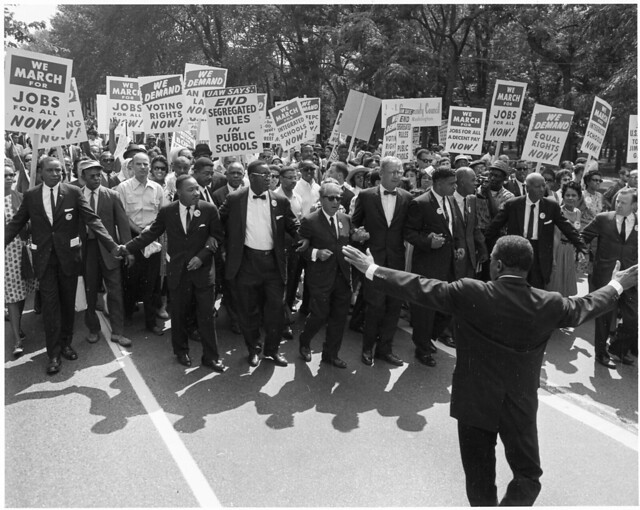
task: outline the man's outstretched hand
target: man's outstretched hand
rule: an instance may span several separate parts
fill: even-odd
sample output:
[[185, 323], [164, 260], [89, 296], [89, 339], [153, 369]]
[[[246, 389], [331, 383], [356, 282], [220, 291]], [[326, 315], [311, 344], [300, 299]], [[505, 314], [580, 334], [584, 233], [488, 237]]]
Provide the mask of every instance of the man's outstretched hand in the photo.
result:
[[636, 264], [630, 267], [623, 271], [620, 271], [620, 261], [617, 261], [612, 274], [612, 280], [618, 281], [625, 291], [626, 290], [637, 285], [638, 275], [638, 265]]
[[348, 262], [361, 272], [366, 273], [367, 269], [375, 262], [369, 250], [368, 249], [366, 254], [355, 248], [351, 246], [347, 245], [342, 248], [343, 254]]

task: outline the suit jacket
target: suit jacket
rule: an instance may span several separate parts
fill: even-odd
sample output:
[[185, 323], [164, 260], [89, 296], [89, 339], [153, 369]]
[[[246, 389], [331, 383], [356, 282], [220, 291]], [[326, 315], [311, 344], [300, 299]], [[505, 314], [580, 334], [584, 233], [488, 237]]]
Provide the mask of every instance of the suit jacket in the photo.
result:
[[[131, 240], [131, 231], [128, 219], [118, 193], [101, 185], [99, 189], [96, 212], [112, 239], [118, 244], [124, 244]], [[102, 259], [108, 269], [114, 269], [119, 266], [121, 261], [112, 256], [110, 252], [100, 243], [99, 247]], [[80, 235], [83, 245], [86, 245], [87, 233], [86, 226], [81, 219], [80, 228]]]
[[466, 217], [460, 209], [456, 200], [452, 200], [455, 213], [455, 221], [454, 228], [458, 230], [457, 237], [461, 240], [462, 246], [465, 250], [465, 257], [459, 260], [454, 261], [455, 273], [455, 278], [460, 278], [473, 275], [479, 258], [487, 256], [487, 250], [484, 237], [478, 225], [477, 216], [476, 195], [467, 195], [466, 200], [467, 211]]
[[[450, 197], [444, 197], [448, 204], [449, 210], [454, 215], [453, 222], [454, 233], [450, 233], [444, 214], [437, 200], [431, 190], [411, 200], [404, 228], [404, 239], [414, 246], [412, 261], [412, 271], [421, 275], [451, 281], [454, 275], [454, 255], [455, 249], [462, 246], [462, 241], [456, 238], [456, 233], [454, 206]], [[441, 248], [431, 248], [431, 234], [443, 234], [445, 242]]]
[[590, 243], [594, 238], [598, 238], [598, 245], [595, 257], [593, 271], [593, 283], [596, 289], [609, 283], [617, 259], [621, 261], [621, 269], [626, 269], [638, 262], [638, 222], [637, 215], [633, 213], [635, 225], [624, 242], [618, 231], [615, 219], [615, 211], [598, 214], [585, 228], [582, 234], [586, 243]]
[[[574, 227], [562, 214], [559, 204], [550, 198], [542, 198], [539, 205], [538, 232], [538, 248], [541, 274], [547, 283], [551, 274], [553, 259], [554, 225], [556, 226], [572, 244], [582, 251], [586, 251], [586, 247], [579, 233]], [[524, 224], [526, 195], [508, 200], [492, 221], [485, 234], [489, 250], [493, 247], [503, 226], [507, 225], [507, 234], [524, 236]]]
[[[349, 214], [350, 212], [350, 205], [352, 200], [355, 195], [353, 192], [344, 186], [342, 186], [342, 195], [341, 204], [344, 208], [346, 213]], [[320, 182], [322, 181], [318, 181], [316, 182]]]
[[370, 238], [366, 244], [370, 250], [376, 263], [388, 267], [403, 269], [405, 265], [405, 251], [403, 229], [412, 197], [409, 192], [401, 188], [397, 188], [396, 204], [391, 224], [387, 226], [387, 221], [385, 217], [380, 194], [380, 185], [360, 191], [358, 195], [352, 217], [352, 222], [355, 227], [364, 226], [365, 230], [370, 234]]
[[127, 250], [132, 251], [142, 249], [156, 239], [166, 231], [167, 235], [167, 253], [170, 259], [167, 265], [167, 284], [170, 289], [177, 288], [183, 279], [186, 279], [187, 265], [195, 255], [203, 262], [201, 267], [188, 273], [196, 287], [206, 287], [212, 284], [209, 278], [212, 259], [212, 251], [206, 247], [208, 241], [211, 236], [221, 243], [223, 236], [223, 231], [218, 210], [215, 206], [199, 199], [187, 232], [185, 233], [180, 216], [179, 201], [175, 201], [161, 208], [154, 222], [138, 236], [126, 244]]
[[[229, 187], [225, 184], [224, 186], [214, 191], [212, 195], [211, 195], [214, 203], [219, 209], [225, 201], [229, 192]], [[236, 191], [238, 190], [233, 190]]]
[[211, 193], [227, 185], [227, 180], [225, 176], [214, 171], [214, 172], [210, 186], [210, 193]]
[[[309, 248], [302, 254], [308, 262], [306, 266], [306, 277], [311, 291], [330, 292], [333, 287], [337, 274], [342, 273], [348, 282], [350, 280], [350, 266], [342, 253], [342, 247], [349, 244], [351, 228], [351, 220], [349, 216], [340, 212], [336, 212], [334, 220], [337, 224], [339, 235], [338, 239], [321, 208], [303, 217], [300, 223], [299, 236], [310, 241]], [[334, 254], [325, 261], [318, 259], [312, 261], [312, 249], [328, 249]]]
[[[242, 262], [243, 256], [247, 219], [247, 205], [249, 194], [252, 190], [247, 186], [228, 195], [220, 210], [220, 214], [225, 231], [225, 245], [226, 251], [225, 276], [228, 280], [235, 278]], [[271, 214], [271, 223], [275, 255], [282, 279], [286, 281], [285, 252], [285, 231], [297, 240], [299, 223], [291, 209], [289, 201], [286, 197], [268, 190], [267, 195], [269, 202]]]
[[10, 243], [27, 222], [31, 220], [32, 249], [34, 269], [36, 278], [41, 279], [44, 275], [51, 253], [54, 248], [62, 271], [65, 275], [72, 276], [78, 275], [82, 268], [80, 234], [80, 218], [94, 233], [97, 238], [109, 252], [117, 246], [103, 225], [100, 218], [91, 210], [79, 187], [60, 182], [53, 218], [53, 226], [49, 221], [43, 204], [42, 183], [24, 193], [23, 201], [15, 215], [5, 227], [5, 246]]
[[535, 422], [540, 372], [547, 340], [554, 328], [576, 326], [609, 310], [619, 296], [612, 286], [607, 286], [584, 297], [563, 298], [560, 294], [531, 287], [523, 277], [504, 277], [495, 281], [487, 282], [466, 278], [450, 283], [379, 267], [375, 272], [373, 284], [374, 288], [395, 297], [402, 299], [452, 315], [457, 357], [454, 371], [450, 415], [464, 423], [490, 431], [498, 430], [501, 411], [508, 400], [510, 407], [517, 407], [516, 419], [523, 425]]
[[515, 178], [504, 183], [504, 187], [509, 191], [516, 197], [523, 196], [523, 195], [520, 190], [520, 186], [515, 182]]

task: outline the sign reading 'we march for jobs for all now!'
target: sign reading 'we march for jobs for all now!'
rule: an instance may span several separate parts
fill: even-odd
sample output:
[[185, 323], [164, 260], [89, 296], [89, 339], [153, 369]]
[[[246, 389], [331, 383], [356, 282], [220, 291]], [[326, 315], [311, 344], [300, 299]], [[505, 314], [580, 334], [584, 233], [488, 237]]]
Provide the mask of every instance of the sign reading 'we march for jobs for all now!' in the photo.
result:
[[495, 88], [486, 131], [486, 140], [510, 142], [516, 141], [518, 130], [527, 84], [525, 83], [497, 80]]
[[72, 69], [72, 60], [16, 49], [8, 49], [5, 58], [5, 126], [6, 130], [37, 134], [53, 135], [63, 137], [67, 129], [67, 116]]
[[107, 102], [107, 115], [110, 122], [113, 119], [119, 122], [124, 122], [132, 131], [141, 132], [145, 131], [143, 124], [142, 103], [140, 99], [140, 95], [138, 78], [116, 77], [107, 76], [106, 80]]

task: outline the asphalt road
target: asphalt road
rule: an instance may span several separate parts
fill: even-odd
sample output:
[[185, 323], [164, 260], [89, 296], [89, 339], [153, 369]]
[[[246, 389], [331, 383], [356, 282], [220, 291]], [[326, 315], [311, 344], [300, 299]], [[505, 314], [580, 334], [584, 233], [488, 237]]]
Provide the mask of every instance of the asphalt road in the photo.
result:
[[[218, 322], [219, 342], [228, 371], [219, 375], [199, 366], [201, 346], [191, 345], [194, 367], [185, 370], [172, 356], [169, 330], [161, 338], [144, 333], [141, 311], [133, 317], [137, 323], [127, 331], [135, 344], [127, 350], [110, 342], [86, 343], [82, 312], [77, 314], [74, 342], [80, 360], [63, 362], [61, 373], [49, 378], [44, 372], [46, 363], [41, 316], [36, 316], [27, 304], [23, 328], [28, 337], [25, 356], [13, 361], [10, 342], [5, 331], [5, 507], [188, 507], [209, 506], [248, 507], [444, 507], [467, 506], [455, 422], [449, 415], [450, 383], [456, 352], [440, 344], [435, 369], [414, 362], [408, 324], [402, 320], [396, 337], [396, 353], [409, 362], [399, 369], [379, 361], [371, 368], [359, 362], [360, 336], [348, 330], [341, 353], [349, 368], [342, 370], [320, 363], [321, 336], [312, 341], [313, 361], [306, 365], [298, 356], [297, 341], [284, 342], [281, 349], [291, 364], [283, 369], [266, 360], [253, 370], [247, 365], [244, 341], [229, 331], [223, 312]], [[537, 506], [638, 506], [638, 368], [624, 365], [612, 371], [593, 363], [592, 322], [577, 329], [557, 331], [549, 344], [540, 388], [539, 430], [543, 470], [542, 489]], [[497, 484], [501, 496], [510, 478], [510, 471], [499, 448]], [[302, 324], [295, 323], [296, 338]]]

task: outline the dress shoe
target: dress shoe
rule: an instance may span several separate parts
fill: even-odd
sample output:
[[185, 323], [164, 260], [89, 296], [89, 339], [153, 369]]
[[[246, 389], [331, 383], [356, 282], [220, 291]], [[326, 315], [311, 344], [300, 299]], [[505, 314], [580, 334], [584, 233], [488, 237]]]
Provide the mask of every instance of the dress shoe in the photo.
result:
[[192, 341], [199, 343], [202, 343], [202, 336], [199, 331], [200, 330], [194, 330], [188, 333], [188, 338], [191, 342]]
[[627, 354], [623, 355], [625, 356], [620, 356], [620, 355], [609, 350], [609, 354], [613, 359], [626, 365], [633, 365], [634, 361], [632, 357]]
[[162, 336], [164, 334], [164, 330], [158, 326], [156, 325], [152, 327], [147, 327], [146, 330], [158, 336]]
[[69, 360], [73, 361], [78, 359], [78, 356], [74, 349], [70, 346], [66, 346], [62, 348], [61, 355], [68, 360]]
[[98, 333], [89, 333], [86, 338], [86, 341], [89, 343], [93, 344], [98, 342], [99, 338]]
[[617, 367], [616, 366], [613, 360], [607, 355], [596, 355], [595, 360], [600, 364], [606, 367], [611, 369], [615, 369]]
[[288, 366], [288, 362], [287, 361], [282, 354], [278, 353], [274, 353], [276, 354], [268, 355], [265, 354], [265, 357], [272, 359], [274, 363], [278, 366], [284, 367]]
[[254, 353], [249, 355], [248, 358], [249, 365], [252, 367], [256, 367], [258, 366], [260, 362], [260, 358], [258, 354]]
[[441, 335], [443, 336], [438, 337], [438, 340], [447, 346], [455, 349], [456, 345], [455, 342], [451, 336], [445, 335]]
[[336, 367], [339, 368], [347, 368], [347, 363], [336, 356], [337, 357], [333, 357], [322, 354], [321, 362], [331, 364]]
[[180, 364], [186, 367], [191, 367], [191, 360], [188, 354], [186, 353], [181, 353], [177, 355], [177, 359]]
[[397, 366], [401, 366], [403, 365], [403, 361], [397, 356], [394, 353], [390, 352], [392, 353], [384, 354], [380, 354], [376, 353], [376, 358], [381, 359], [393, 365]]
[[46, 374], [51, 375], [58, 373], [60, 369], [61, 361], [59, 357], [53, 357], [49, 359], [49, 362], [46, 369]]
[[302, 359], [307, 363], [311, 361], [311, 352], [309, 348], [307, 347], [300, 347], [299, 351]]
[[24, 352], [23, 345], [22, 346], [23, 339], [21, 338], [15, 343], [13, 351], [13, 357], [17, 359], [18, 358], [22, 356]]
[[126, 337], [122, 335], [112, 335], [111, 337], [111, 341], [115, 343], [117, 343], [121, 346], [125, 347], [129, 347], [132, 345], [132, 341]]
[[161, 319], [164, 320], [168, 320], [171, 318], [165, 309], [158, 309], [156, 312], [156, 316]]
[[421, 363], [427, 366], [433, 367], [436, 366], [436, 362], [434, 358], [429, 354], [420, 354], [416, 353], [415, 357]]
[[283, 329], [281, 336], [285, 339], [288, 340], [293, 340], [293, 332], [290, 326], [285, 326]]
[[226, 370], [226, 368], [224, 364], [218, 360], [212, 359], [207, 359], [203, 357], [202, 356], [201, 361], [202, 366], [205, 366], [212, 369], [217, 372], [222, 373]]
[[232, 322], [230, 326], [230, 330], [235, 334], [241, 334], [241, 331], [239, 326], [238, 323], [234, 322]]
[[371, 351], [363, 351], [361, 356], [361, 360], [364, 364], [368, 366], [372, 366], [374, 363], [373, 355], [372, 355]]
[[429, 349], [431, 353], [436, 353], [437, 351], [437, 349], [435, 345], [432, 340], [429, 340]]

